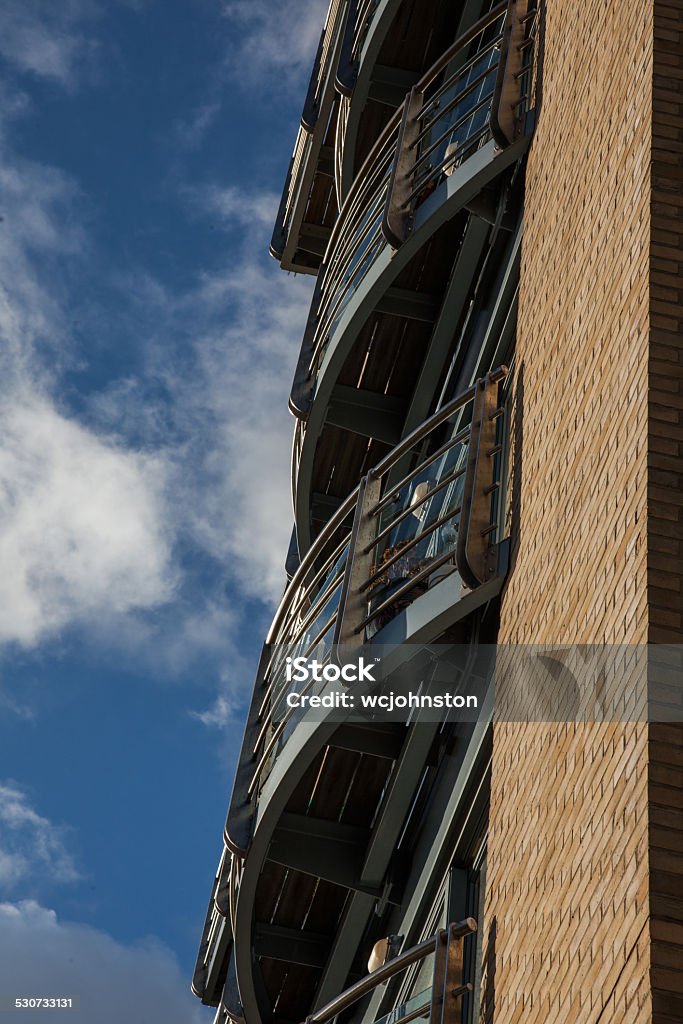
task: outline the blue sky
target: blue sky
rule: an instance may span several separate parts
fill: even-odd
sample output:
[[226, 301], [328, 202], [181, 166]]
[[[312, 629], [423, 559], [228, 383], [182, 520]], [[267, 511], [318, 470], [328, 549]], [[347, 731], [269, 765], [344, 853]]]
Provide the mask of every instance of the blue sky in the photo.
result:
[[290, 532], [289, 461], [292, 427], [285, 405], [312, 284], [281, 272], [266, 251], [324, 10], [322, 0], [6, 0], [0, 6], [0, 890], [0, 996], [78, 994], [89, 1022], [212, 1019], [188, 993], [196, 948], [216, 861], [245, 705], [262, 637], [283, 584], [282, 566]]

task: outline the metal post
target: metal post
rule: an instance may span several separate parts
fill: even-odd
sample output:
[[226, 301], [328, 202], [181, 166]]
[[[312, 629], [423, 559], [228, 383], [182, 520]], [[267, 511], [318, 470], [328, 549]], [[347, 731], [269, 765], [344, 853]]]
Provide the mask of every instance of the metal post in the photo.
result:
[[497, 402], [498, 388], [490, 377], [477, 381], [473, 409], [469, 448], [456, 553], [456, 565], [465, 584], [473, 589], [487, 581], [496, 572], [497, 566], [496, 524], [491, 522], [492, 496], [495, 489], [500, 489], [500, 481], [495, 480], [496, 458], [501, 449], [496, 445], [498, 413]]
[[371, 472], [360, 482], [355, 514], [349, 544], [349, 552], [340, 596], [339, 609], [332, 644], [359, 647], [364, 644], [363, 631], [360, 627], [367, 614], [367, 597], [361, 587], [370, 575], [374, 556], [374, 549], [367, 550], [373, 539], [376, 531], [376, 519], [370, 512], [380, 499], [382, 477]]
[[406, 98], [396, 144], [396, 148], [382, 222], [382, 231], [389, 244], [395, 249], [399, 248], [407, 238], [412, 228], [412, 209], [408, 201], [411, 193], [411, 179], [417, 155], [416, 143], [419, 132], [419, 122], [417, 116], [424, 103], [424, 92], [414, 86]]
[[529, 0], [510, 0], [505, 25], [503, 43], [490, 119], [492, 136], [501, 150], [506, 148], [518, 138], [521, 129], [523, 113], [520, 102], [523, 77], [522, 72], [525, 62], [525, 42], [527, 15], [530, 5]]

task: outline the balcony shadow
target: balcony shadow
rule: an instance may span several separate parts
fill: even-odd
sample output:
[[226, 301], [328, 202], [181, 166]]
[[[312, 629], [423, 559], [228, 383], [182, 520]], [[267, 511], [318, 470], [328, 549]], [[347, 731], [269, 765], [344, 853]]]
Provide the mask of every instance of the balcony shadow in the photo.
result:
[[512, 470], [511, 475], [510, 498], [510, 547], [509, 578], [513, 575], [520, 543], [520, 522], [523, 460], [524, 389], [524, 362], [521, 362], [515, 383], [514, 402], [511, 429]]
[[479, 1016], [476, 1024], [493, 1024], [495, 1013], [495, 988], [496, 954], [497, 919], [494, 914], [489, 927], [484, 957], [482, 995]]
[[543, 74], [545, 50], [546, 6], [546, 0], [538, 0], [539, 13], [538, 24], [537, 60], [536, 67], [536, 93], [535, 97], [536, 119], [537, 120], [542, 107], [543, 91]]

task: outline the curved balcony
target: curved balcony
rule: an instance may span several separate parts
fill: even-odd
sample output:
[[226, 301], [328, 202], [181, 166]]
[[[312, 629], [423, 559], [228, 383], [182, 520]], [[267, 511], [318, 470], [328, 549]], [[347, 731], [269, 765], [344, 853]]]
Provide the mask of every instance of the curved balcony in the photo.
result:
[[301, 119], [301, 124], [288, 170], [271, 243], [270, 252], [286, 270], [313, 274], [317, 272], [338, 212], [334, 176], [334, 156], [339, 97], [334, 85], [345, 14], [348, 0], [331, 0], [309, 84]]
[[212, 1005], [217, 1003], [220, 998], [225, 982], [227, 968], [227, 959], [232, 942], [234, 913], [234, 900], [237, 889], [240, 867], [240, 862], [225, 846], [221, 854], [208, 908], [196, 965], [192, 982], [192, 989], [195, 995]]
[[491, 0], [469, 0], [455, 5], [445, 0], [426, 0], [420, 3], [406, 3], [401, 0], [351, 0], [347, 11], [336, 79], [337, 88], [342, 96], [339, 106], [335, 145], [335, 168], [338, 200], [345, 198], [372, 144], [395, 109], [401, 105], [407, 92], [449, 45], [453, 40], [463, 36], [477, 20], [487, 15], [492, 7]]
[[[312, 538], [312, 504], [317, 482], [330, 473], [330, 452], [344, 448], [350, 478], [366, 458], [367, 438], [373, 439], [368, 458], [379, 458], [405, 429], [405, 405], [424, 368], [423, 356], [437, 331], [451, 270], [462, 256], [464, 281], [474, 262], [468, 221], [473, 210], [498, 231], [505, 207], [497, 183], [528, 147], [532, 122], [535, 13], [512, 0], [498, 4], [459, 39], [414, 87], [381, 134], [354, 183], [333, 230], [317, 282], [290, 400], [291, 411], [306, 424], [296, 429], [293, 471], [296, 521], [300, 552], [305, 552]], [[372, 424], [361, 438], [337, 433], [352, 419], [357, 436], [359, 422]], [[345, 407], [365, 401], [365, 419]], [[459, 302], [462, 311], [469, 297], [464, 289]], [[447, 315], [452, 323], [458, 314], [452, 307]]]
[[[429, 644], [487, 602], [500, 590], [505, 570], [505, 412], [503, 386], [507, 370], [495, 371], [439, 410], [374, 467], [334, 515], [297, 570], [276, 613], [259, 665], [225, 829], [226, 853], [216, 880], [195, 977], [195, 991], [214, 1006], [218, 1001], [232, 1020], [305, 1019], [314, 999], [319, 1003], [343, 987], [357, 940], [378, 898], [392, 900], [392, 851], [410, 815], [439, 723], [348, 724], [285, 707], [284, 696], [293, 689], [285, 673], [285, 657], [300, 654], [325, 662], [334, 645]], [[349, 939], [342, 954], [338, 941], [340, 929]], [[324, 684], [310, 683], [297, 691], [302, 695]]]

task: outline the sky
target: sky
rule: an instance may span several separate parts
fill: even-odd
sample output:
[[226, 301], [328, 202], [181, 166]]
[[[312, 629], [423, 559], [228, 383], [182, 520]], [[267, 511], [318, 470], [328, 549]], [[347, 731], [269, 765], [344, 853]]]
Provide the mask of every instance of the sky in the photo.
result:
[[[267, 251], [326, 0], [5, 0], [0, 5], [0, 950], [0, 1002], [18, 996], [77, 996], [87, 1024], [210, 1021], [214, 1015], [190, 995], [190, 982], [222, 833], [244, 713], [263, 636], [284, 584], [283, 564], [291, 530], [289, 467], [293, 423], [285, 406], [311, 292], [311, 280], [283, 273]], [[26, 1010], [6, 1015], [26, 1022], [46, 1018]]]

